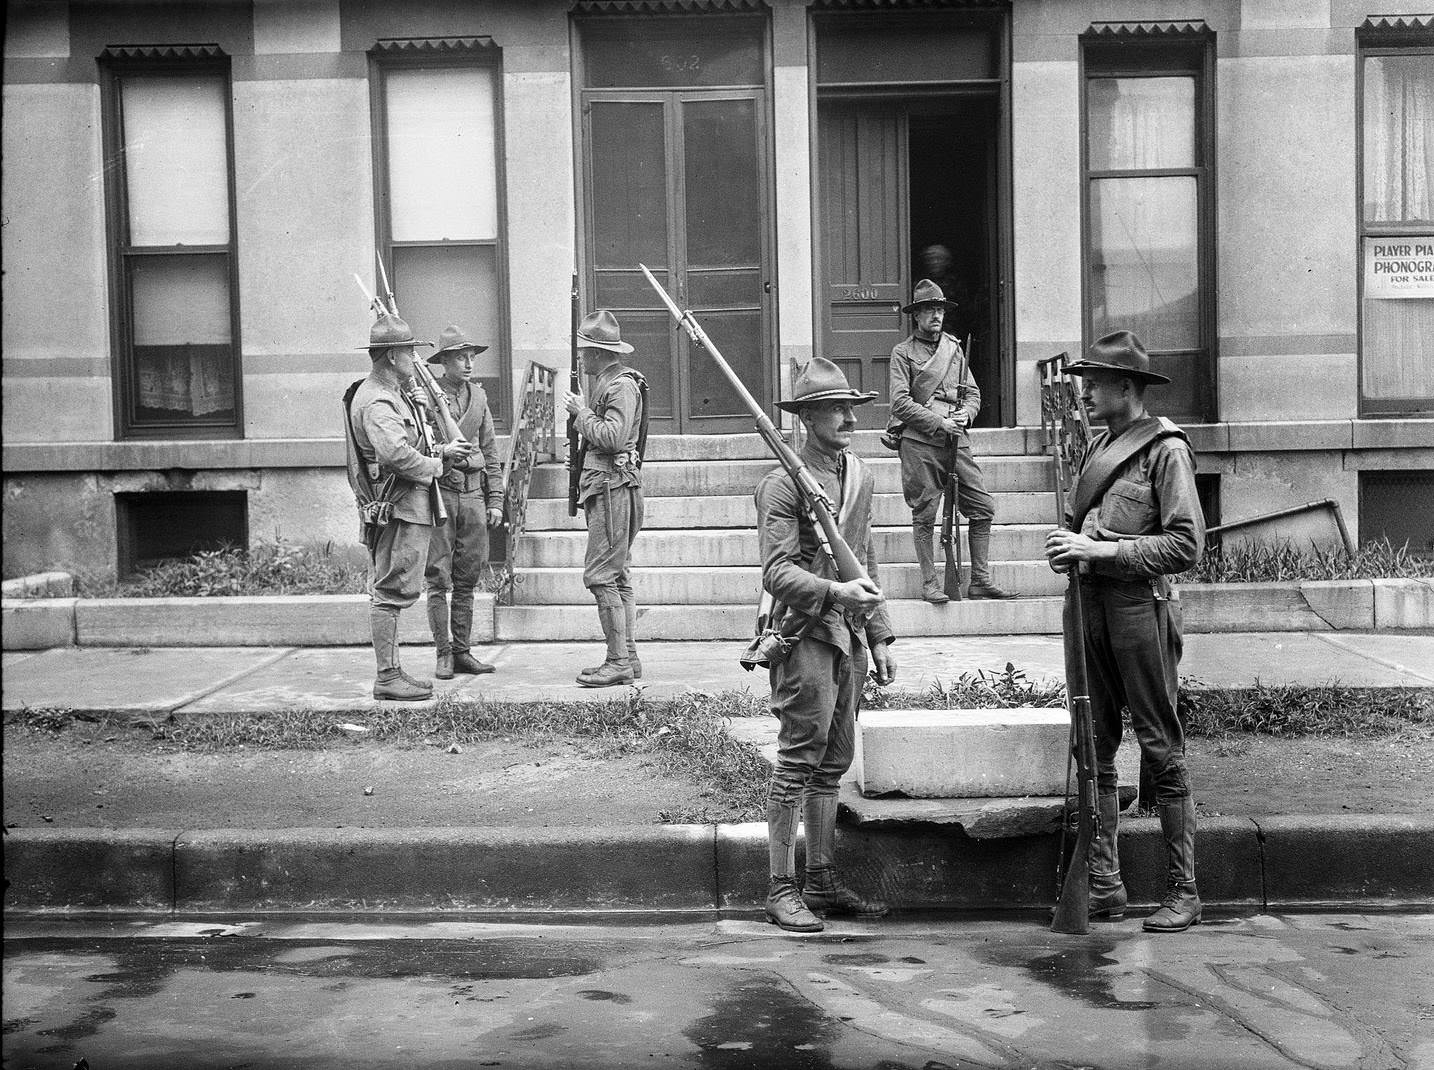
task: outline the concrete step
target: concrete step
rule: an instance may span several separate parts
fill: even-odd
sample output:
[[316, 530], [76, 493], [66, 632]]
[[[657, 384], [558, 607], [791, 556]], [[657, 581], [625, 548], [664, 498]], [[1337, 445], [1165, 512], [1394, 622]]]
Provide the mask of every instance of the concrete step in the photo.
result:
[[[858, 721], [857, 748], [853, 769], [858, 789], [868, 797], [898, 794], [910, 798], [1005, 798], [1029, 796], [1063, 796], [1066, 792], [1070, 720], [1065, 708], [1020, 707], [956, 710], [866, 710]], [[1138, 785], [1139, 771], [1138, 746], [1122, 746], [1117, 753], [1117, 772], [1121, 784]]]
[[[756, 511], [752, 492], [742, 494], [695, 496], [645, 496], [644, 531], [694, 528], [756, 528]], [[1050, 527], [1054, 511], [1054, 498], [1050, 491], [1032, 492], [995, 492], [997, 524], [1041, 524]], [[586, 530], [581, 511], [577, 517], [568, 517], [565, 499], [531, 498], [526, 515], [526, 532], [531, 536], [545, 531]], [[899, 491], [873, 495], [873, 514], [876, 525], [903, 526], [910, 523], [910, 511]]]
[[[704, 460], [697, 461], [652, 461], [643, 466], [643, 483], [645, 496], [751, 495], [760, 479], [777, 466], [772, 459], [728, 460]], [[1050, 461], [1040, 456], [1000, 455], [983, 458], [981, 462], [986, 488], [992, 492], [1025, 492], [1048, 491], [1050, 486]], [[568, 473], [564, 465], [549, 462], [533, 469], [529, 498], [566, 498]], [[868, 459], [877, 493], [895, 493], [901, 490], [900, 463], [889, 451], [886, 456]]]
[[[653, 435], [649, 437], [646, 456], [647, 461], [701, 461], [769, 458], [771, 454], [761, 437], [754, 433], [720, 435]], [[972, 450], [978, 456], [998, 454], [1023, 455], [1040, 455], [1045, 449], [1040, 427], [979, 428], [971, 430]], [[879, 442], [882, 431], [864, 430], [854, 433], [852, 449], [860, 456], [874, 458], [896, 456]], [[790, 436], [783, 436], [790, 445]]]
[[[631, 575], [637, 601], [648, 606], [683, 604], [700, 605], [741, 604], [756, 605], [760, 594], [761, 566], [753, 565], [718, 567], [687, 567], [677, 566], [637, 567]], [[592, 606], [591, 596], [583, 585], [581, 567], [559, 568], [525, 568], [519, 571], [516, 600], [519, 605], [559, 605]], [[1066, 582], [1040, 561], [993, 562], [993, 576], [998, 585], [1026, 597], [1059, 595]], [[882, 567], [878, 576], [889, 599], [920, 598], [921, 588], [920, 570], [914, 563], [898, 563]]]
[[[1055, 596], [997, 601], [965, 601], [937, 607], [918, 600], [892, 599], [888, 604], [894, 630], [898, 636], [924, 636], [1002, 634], [1058, 634], [1061, 630], [1061, 600]], [[638, 641], [728, 640], [743, 644], [753, 635], [756, 603], [726, 604], [642, 604], [639, 598]], [[496, 611], [497, 641], [602, 641], [594, 604], [590, 600], [584, 608], [573, 604], [499, 606]], [[733, 658], [740, 654], [740, 646], [734, 646]]]
[[[705, 568], [753, 565], [761, 564], [757, 535], [754, 530], [696, 528], [688, 530], [644, 530], [633, 547], [633, 563], [638, 572], [645, 568], [700, 565]], [[519, 543], [516, 565], [520, 568], [539, 567], [549, 568], [582, 567], [587, 539], [586, 531], [531, 533]], [[998, 525], [992, 530], [991, 553], [992, 560], [1039, 560], [1049, 525]], [[871, 536], [879, 564], [915, 561], [914, 543], [909, 527], [875, 527]], [[962, 529], [963, 561], [970, 564], [968, 533]], [[939, 529], [935, 539], [936, 553], [940, 556]]]

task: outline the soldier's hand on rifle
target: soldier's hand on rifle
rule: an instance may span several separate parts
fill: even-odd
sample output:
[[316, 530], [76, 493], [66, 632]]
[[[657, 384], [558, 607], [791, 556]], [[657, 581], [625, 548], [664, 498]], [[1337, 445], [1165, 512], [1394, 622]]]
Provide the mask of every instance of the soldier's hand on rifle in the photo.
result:
[[950, 435], [958, 435], [965, 426], [966, 422], [966, 418], [964, 413], [959, 413], [942, 419], [943, 429]]
[[472, 453], [474, 446], [470, 443], [460, 438], [442, 445], [440, 456], [446, 465], [453, 466], [467, 458]]
[[849, 581], [834, 583], [831, 590], [832, 600], [847, 610], [861, 612], [871, 612], [884, 601], [884, 597], [873, 581], [865, 577], [860, 577]]
[[581, 409], [585, 407], [585, 399], [581, 393], [575, 393], [565, 392], [563, 402], [565, 409], [569, 415], [576, 415]]
[[1110, 560], [1117, 556], [1119, 543], [1093, 540], [1086, 535], [1061, 528], [1050, 531], [1046, 541], [1044, 553], [1053, 571], [1066, 572], [1081, 561]]
[[873, 666], [872, 675], [875, 683], [879, 686], [885, 686], [893, 683], [896, 677], [896, 660], [889, 643], [882, 642], [874, 645], [871, 649], [871, 654]]

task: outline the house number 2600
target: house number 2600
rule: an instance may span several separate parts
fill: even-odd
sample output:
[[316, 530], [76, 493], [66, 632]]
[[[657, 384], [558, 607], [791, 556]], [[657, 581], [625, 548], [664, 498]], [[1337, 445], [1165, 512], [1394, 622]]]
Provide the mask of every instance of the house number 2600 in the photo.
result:
[[662, 55], [659, 60], [664, 71], [682, 73], [695, 72], [701, 69], [701, 57], [697, 54], [679, 56]]

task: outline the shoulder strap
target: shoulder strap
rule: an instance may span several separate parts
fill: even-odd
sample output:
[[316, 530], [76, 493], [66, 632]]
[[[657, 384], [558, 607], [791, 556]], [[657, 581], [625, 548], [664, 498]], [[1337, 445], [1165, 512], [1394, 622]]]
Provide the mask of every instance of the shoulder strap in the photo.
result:
[[636, 445], [637, 465], [640, 469], [644, 456], [648, 435], [649, 419], [648, 406], [649, 389], [648, 384], [644, 376], [635, 369], [624, 367], [613, 380], [624, 375], [633, 379], [639, 392], [640, 410], [638, 436]]
[[[914, 390], [913, 396], [917, 403], [924, 406], [930, 401], [935, 392], [945, 380], [957, 356], [961, 351], [961, 346], [959, 341], [949, 334], [942, 332], [939, 338], [944, 339], [950, 338], [952, 345], [946, 363], [939, 377], [934, 380], [932, 388], [924, 397], [916, 397]], [[911, 338], [915, 339], [914, 333]]]
[[1081, 468], [1070, 506], [1072, 530], [1079, 530], [1086, 515], [1115, 481], [1119, 473], [1129, 461], [1142, 453], [1158, 440], [1174, 436], [1189, 442], [1185, 432], [1165, 417], [1149, 417], [1128, 429], [1111, 444], [1091, 456]]

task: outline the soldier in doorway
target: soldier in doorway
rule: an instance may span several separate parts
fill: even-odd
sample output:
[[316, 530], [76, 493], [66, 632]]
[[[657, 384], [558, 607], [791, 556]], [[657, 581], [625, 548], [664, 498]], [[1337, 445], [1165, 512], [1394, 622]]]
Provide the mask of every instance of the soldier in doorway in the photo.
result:
[[483, 387], [471, 380], [475, 356], [489, 348], [470, 340], [459, 326], [449, 325], [440, 335], [438, 349], [426, 362], [443, 366], [438, 382], [463, 439], [477, 448], [438, 480], [448, 519], [435, 525], [429, 545], [425, 576], [428, 599], [428, 614], [436, 649], [436, 677], [449, 680], [457, 673], [477, 675], [494, 672], [495, 667], [474, 657], [470, 648], [474, 595], [488, 559], [490, 528], [498, 528], [503, 522], [502, 464], [497, 455], [493, 419]]
[[924, 278], [916, 285], [912, 300], [901, 312], [913, 315], [916, 330], [893, 348], [890, 363], [891, 435], [898, 435], [904, 498], [912, 513], [913, 541], [922, 576], [922, 598], [935, 605], [949, 601], [935, 568], [933, 543], [937, 508], [953, 470], [957, 478], [959, 511], [968, 519], [971, 577], [967, 595], [971, 599], [1003, 599], [1015, 597], [994, 584], [989, 567], [989, 550], [994, 503], [971, 451], [968, 428], [981, 407], [980, 388], [970, 375], [969, 358], [956, 338], [941, 331], [947, 310], [955, 307], [936, 283]]
[[384, 310], [372, 327], [368, 349], [372, 364], [370, 375], [355, 385], [346, 401], [351, 446], [369, 486], [387, 485], [381, 524], [377, 524], [370, 545], [373, 570], [371, 592], [371, 633], [377, 664], [373, 698], [410, 701], [432, 697], [433, 682], [412, 677], [402, 670], [399, 659], [398, 614], [419, 598], [432, 527], [438, 520], [436, 481], [468, 457], [472, 447], [465, 441], [455, 441], [433, 450], [424, 429], [425, 414], [415, 397], [419, 389], [413, 384], [415, 347], [433, 344], [416, 341], [406, 321]]
[[1197, 494], [1192, 451], [1185, 433], [1168, 420], [1147, 415], [1144, 400], [1147, 385], [1169, 383], [1168, 377], [1150, 371], [1148, 355], [1139, 339], [1127, 330], [1102, 336], [1069, 371], [1082, 377], [1081, 398], [1092, 420], [1107, 424], [1087, 448], [1069, 502], [1067, 524], [1049, 534], [1044, 552], [1055, 572], [1078, 568], [1084, 611], [1084, 636], [1071, 635], [1068, 615], [1066, 641], [1084, 644], [1096, 747], [1099, 830], [1090, 855], [1090, 908], [1093, 916], [1123, 916], [1128, 898], [1120, 876], [1117, 848], [1118, 803], [1115, 758], [1122, 735], [1121, 709], [1128, 706], [1145, 763], [1153, 772], [1156, 804], [1167, 849], [1169, 887], [1160, 907], [1143, 922], [1147, 932], [1179, 932], [1202, 920], [1194, 867], [1196, 816], [1186, 764], [1183, 731], [1177, 715], [1178, 664], [1183, 644], [1179, 602], [1168, 577], [1193, 567], [1203, 550], [1206, 529]]
[[[870, 656], [877, 684], [891, 684], [896, 672], [892, 632], [877, 580], [877, 562], [871, 540], [873, 476], [849, 449], [856, 424], [854, 406], [872, 401], [876, 394], [853, 391], [839, 367], [817, 356], [798, 374], [793, 399], [778, 406], [797, 415], [808, 431], [801, 459], [837, 508], [838, 530], [871, 577], [841, 582], [822, 545], [816, 520], [784, 467], [766, 474], [755, 491], [764, 588], [789, 615], [780, 632], [796, 636], [784, 658], [770, 665], [771, 709], [780, 721], [778, 749], [767, 805], [770, 886], [765, 908], [768, 919], [785, 930], [804, 932], [822, 930], [817, 914], [840, 913], [880, 916], [887, 908], [878, 900], [864, 898], [843, 884], [835, 865], [835, 831], [839, 782], [854, 758], [857, 713]], [[805, 882], [799, 892], [795, 869], [795, 841], [799, 819], [806, 834]]]
[[644, 501], [641, 483], [641, 468], [648, 423], [647, 383], [641, 374], [618, 359], [634, 348], [621, 340], [619, 323], [610, 311], [599, 310], [583, 318], [576, 333], [582, 372], [594, 384], [591, 408], [581, 394], [565, 393], [565, 411], [574, 416], [583, 444], [578, 499], [584, 510], [588, 531], [583, 581], [594, 597], [607, 648], [603, 664], [582, 669], [575, 682], [584, 687], [604, 687], [631, 683], [643, 675], [635, 644], [636, 607], [630, 574], [630, 550], [643, 522]]

